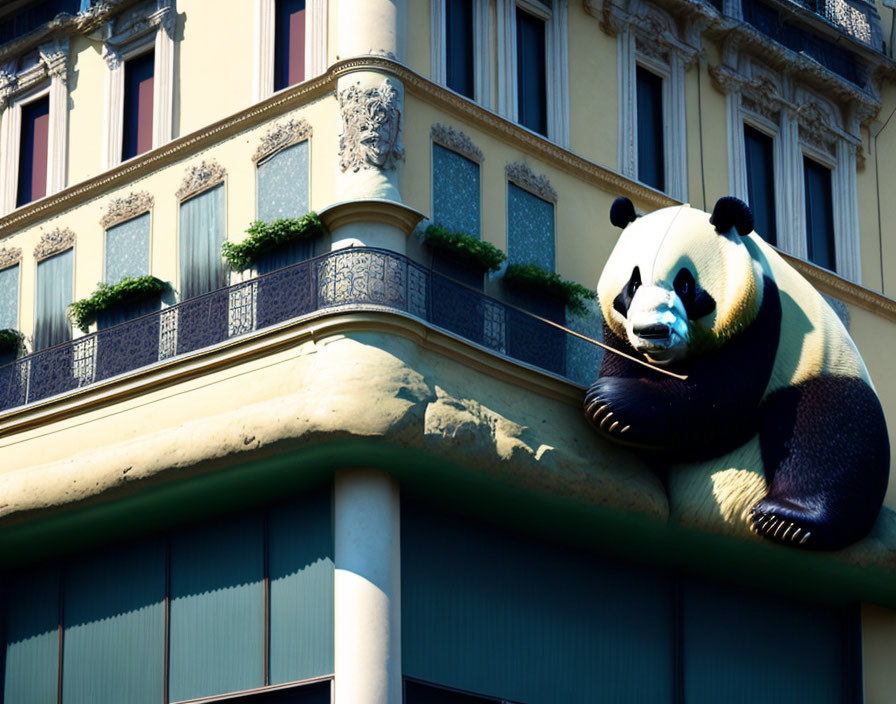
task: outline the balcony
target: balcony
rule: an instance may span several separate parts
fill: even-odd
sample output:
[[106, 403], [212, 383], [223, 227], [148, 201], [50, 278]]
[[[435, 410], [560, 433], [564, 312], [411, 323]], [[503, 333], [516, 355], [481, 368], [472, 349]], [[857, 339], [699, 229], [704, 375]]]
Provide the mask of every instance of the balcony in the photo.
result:
[[[0, 412], [61, 395], [176, 358], [182, 358], [243, 335], [305, 317], [335, 312], [383, 310], [412, 316], [492, 352], [586, 385], [595, 377], [600, 357], [599, 349], [533, 315], [492, 298], [418, 264], [392, 251], [358, 247], [335, 251], [189, 300], [24, 357], [0, 367]], [[574, 369], [567, 369], [567, 359], [575, 359]]]

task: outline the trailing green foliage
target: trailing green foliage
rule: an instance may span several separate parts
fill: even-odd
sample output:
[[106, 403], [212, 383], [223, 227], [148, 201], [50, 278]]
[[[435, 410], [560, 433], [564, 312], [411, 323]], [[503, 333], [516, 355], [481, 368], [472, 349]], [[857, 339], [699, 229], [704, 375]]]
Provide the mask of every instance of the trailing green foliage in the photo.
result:
[[424, 235], [426, 244], [434, 249], [454, 257], [468, 265], [486, 271], [496, 271], [507, 258], [505, 253], [487, 242], [482, 241], [468, 234], [451, 232], [439, 225], [430, 225], [425, 231]]
[[0, 329], [0, 354], [5, 355], [17, 352], [20, 348], [25, 335], [14, 329]]
[[291, 218], [279, 219], [269, 223], [258, 221], [252, 222], [246, 231], [249, 236], [240, 243], [223, 242], [222, 247], [222, 256], [233, 269], [240, 270], [248, 268], [262, 255], [290, 242], [318, 237], [328, 232], [316, 213], [310, 212], [300, 218]]
[[503, 279], [507, 286], [520, 290], [536, 291], [560, 300], [564, 302], [571, 312], [577, 315], [585, 315], [588, 311], [584, 301], [596, 298], [596, 292], [588, 289], [577, 283], [565, 280], [555, 273], [546, 270], [535, 264], [516, 264], [508, 266], [504, 275]]
[[149, 299], [160, 296], [170, 285], [151, 275], [141, 277], [133, 278], [126, 277], [116, 284], [112, 285], [99, 283], [96, 291], [89, 297], [76, 301], [69, 306], [68, 311], [69, 318], [82, 332], [87, 332], [90, 324], [95, 321], [98, 314], [120, 304]]

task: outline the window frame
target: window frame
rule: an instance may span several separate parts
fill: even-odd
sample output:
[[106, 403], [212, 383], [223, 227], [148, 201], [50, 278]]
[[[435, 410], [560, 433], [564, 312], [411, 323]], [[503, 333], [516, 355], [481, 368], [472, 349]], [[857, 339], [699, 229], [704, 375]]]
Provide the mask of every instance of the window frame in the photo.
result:
[[[228, 177], [227, 172], [214, 161], [208, 169], [214, 170], [218, 169], [210, 179], [199, 188], [191, 189], [185, 193], [181, 192], [188, 187], [188, 183], [194, 170], [200, 170], [207, 165], [203, 163], [188, 169], [181, 191], [176, 194], [177, 200], [177, 215], [175, 231], [175, 252], [176, 270], [174, 276], [175, 291], [179, 302], [192, 299], [182, 297], [181, 265], [180, 252], [180, 234], [181, 208], [186, 202], [219, 186], [223, 186], [223, 204], [224, 242], [229, 241], [230, 228], [228, 226], [229, 200]], [[224, 270], [225, 286], [233, 283], [233, 273], [228, 265], [222, 263]], [[200, 295], [207, 295], [210, 291]]]
[[434, 159], [434, 147], [438, 146], [451, 152], [476, 164], [479, 170], [479, 229], [478, 238], [483, 241], [483, 212], [482, 208], [484, 193], [484, 181], [482, 173], [482, 165], [485, 157], [482, 152], [465, 133], [450, 127], [445, 127], [441, 125], [433, 125], [430, 134], [429, 163], [430, 185], [430, 214], [434, 216], [436, 198], [433, 175]]
[[104, 282], [108, 285], [113, 285], [118, 282], [110, 282], [108, 279], [107, 264], [107, 243], [109, 230], [128, 223], [144, 215], [149, 215], [148, 239], [147, 243], [148, 249], [148, 269], [145, 275], [151, 275], [153, 262], [153, 209], [151, 206], [143, 211], [104, 226], [101, 252], [103, 265], [102, 266], [103, 270], [102, 274]]
[[[458, 93], [462, 97], [490, 107], [492, 87], [489, 40], [490, 28], [490, 8], [487, 0], [470, 0], [473, 4], [473, 30], [474, 96], [471, 98]], [[431, 0], [431, 76], [433, 81], [451, 90], [447, 84], [447, 17], [446, 0]]]
[[[103, 57], [107, 65], [105, 86], [103, 164], [106, 170], [122, 163], [125, 87], [125, 63], [152, 50], [154, 54], [153, 77], [153, 136], [151, 149], [155, 149], [170, 141], [173, 134], [173, 90], [174, 82], [173, 67], [175, 15], [171, 0], [151, 0], [130, 13], [126, 10], [122, 17], [109, 20], [107, 31], [112, 35], [103, 43]], [[156, 9], [146, 18], [140, 13], [147, 13], [150, 6]], [[127, 160], [139, 158], [141, 153]]]
[[769, 119], [741, 108], [742, 112], [740, 123], [741, 140], [744, 144], [742, 200], [750, 205], [745, 147], [744, 127], [748, 126], [772, 140], [772, 151], [774, 186], [775, 207], [776, 247], [780, 247], [786, 242], [789, 249], [791, 236], [784, 220], [783, 213], [783, 205], [788, 195], [784, 186], [783, 165], [785, 156], [782, 144], [781, 130]]
[[12, 328], [21, 332], [22, 312], [22, 287], [23, 271], [21, 258], [14, 261], [9, 261], [0, 266], [0, 272], [5, 271], [13, 267], [18, 267], [16, 290], [16, 304], [15, 323]]
[[670, 160], [670, 140], [674, 139], [672, 121], [664, 118], [671, 109], [672, 93], [671, 86], [672, 72], [669, 66], [659, 61], [636, 52], [633, 74], [634, 80], [634, 105], [631, 113], [633, 121], [632, 137], [634, 145], [634, 166], [635, 178], [641, 183], [647, 184], [641, 178], [639, 162], [640, 153], [638, 118], [637, 75], [639, 68], [661, 79], [661, 86], [663, 153], [664, 162], [663, 169], [664, 189], [659, 189], [663, 192], [669, 192], [673, 177], [672, 171], [673, 166]]
[[72, 278], [71, 301], [77, 301], [77, 242], [75, 238], [69, 246], [65, 246], [43, 256], [34, 256], [33, 273], [32, 277], [34, 289], [32, 307], [31, 335], [30, 339], [33, 352], [39, 352], [63, 344], [67, 344], [84, 335], [73, 323], [69, 320], [69, 339], [65, 341], [37, 349], [34, 337], [38, 316], [38, 277], [39, 265], [45, 261], [70, 251], [72, 252]]
[[545, 57], [547, 124], [547, 135], [542, 135], [520, 124], [520, 126], [567, 149], [570, 143], [570, 123], [568, 64], [568, 0], [547, 0], [550, 5], [534, 0], [497, 0], [498, 112], [519, 125], [518, 107], [516, 13], [519, 9], [545, 21]]
[[[265, 99], [279, 92], [287, 90], [295, 86], [289, 86], [279, 91], [274, 91], [276, 31], [276, 0], [255, 0], [255, 35], [253, 89], [254, 103]], [[306, 0], [305, 41], [305, 75], [303, 83], [324, 73], [327, 68], [327, 37], [328, 0]]]
[[20, 207], [26, 207], [35, 201], [17, 206], [22, 119], [22, 110], [24, 106], [46, 97], [49, 105], [47, 159], [47, 183], [44, 199], [65, 187], [67, 180], [68, 93], [67, 84], [68, 40], [64, 39], [54, 43], [41, 45], [37, 62], [23, 69], [6, 72], [14, 88], [5, 96], [0, 96], [0, 154], [2, 158], [0, 165], [0, 214], [6, 214]]

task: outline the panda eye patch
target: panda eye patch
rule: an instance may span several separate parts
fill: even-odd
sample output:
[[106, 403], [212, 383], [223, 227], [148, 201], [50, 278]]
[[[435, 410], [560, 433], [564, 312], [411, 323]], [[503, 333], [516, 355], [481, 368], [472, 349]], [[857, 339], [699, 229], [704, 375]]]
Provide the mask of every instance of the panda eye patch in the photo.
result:
[[628, 286], [628, 293], [629, 297], [633, 297], [635, 293], [641, 284], [641, 279], [640, 274], [639, 267], [635, 266], [633, 270], [632, 275], [629, 281]]
[[641, 278], [639, 268], [635, 265], [631, 277], [614, 300], [614, 309], [623, 316], [627, 316], [630, 305], [635, 294], [641, 284]]
[[674, 288], [677, 294], [682, 300], [686, 308], [690, 301], [694, 299], [696, 285], [692, 273], [686, 268], [681, 268], [677, 274], [673, 283]]
[[684, 307], [689, 319], [696, 320], [709, 314], [715, 309], [716, 303], [709, 293], [698, 286], [692, 273], [686, 268], [681, 268], [677, 274], [673, 283], [673, 287]]

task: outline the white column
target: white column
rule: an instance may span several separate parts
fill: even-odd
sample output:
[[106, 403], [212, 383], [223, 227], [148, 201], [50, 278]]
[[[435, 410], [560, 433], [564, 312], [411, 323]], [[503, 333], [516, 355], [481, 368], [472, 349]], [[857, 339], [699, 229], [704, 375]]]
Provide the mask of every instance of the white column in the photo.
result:
[[2, 136], [0, 140], [0, 210], [4, 214], [9, 212], [15, 208], [19, 154], [19, 140], [21, 116], [21, 107], [17, 104], [10, 102], [2, 113], [2, 122], [0, 122], [0, 129]]
[[124, 62], [119, 53], [107, 45], [104, 49], [104, 58], [109, 69], [106, 73], [104, 124], [103, 162], [104, 168], [109, 169], [119, 164], [121, 159], [123, 132], [124, 71]]
[[635, 121], [636, 117], [636, 90], [634, 54], [634, 35], [627, 29], [621, 29], [617, 37], [617, 65], [619, 108], [618, 118], [619, 125], [618, 160], [617, 167], [619, 172], [630, 178], [637, 178], [637, 133]]
[[255, 0], [255, 19], [256, 23], [255, 40], [255, 69], [253, 77], [253, 100], [256, 102], [268, 97], [272, 94], [274, 85], [275, 19], [274, 13], [275, 7], [274, 0]]
[[400, 544], [400, 505], [398, 483], [381, 469], [349, 468], [337, 471], [334, 490], [335, 614], [335, 704], [397, 704], [401, 703]]
[[176, 21], [176, 15], [173, 8], [169, 8], [156, 35], [154, 47], [154, 116], [153, 147], [156, 148], [169, 142], [173, 136], [173, 95], [174, 73], [174, 36]]
[[746, 159], [743, 133], [744, 129], [740, 113], [740, 92], [728, 92], [726, 98], [727, 132], [729, 163], [729, 194], [748, 202], [748, 190], [746, 180]]

